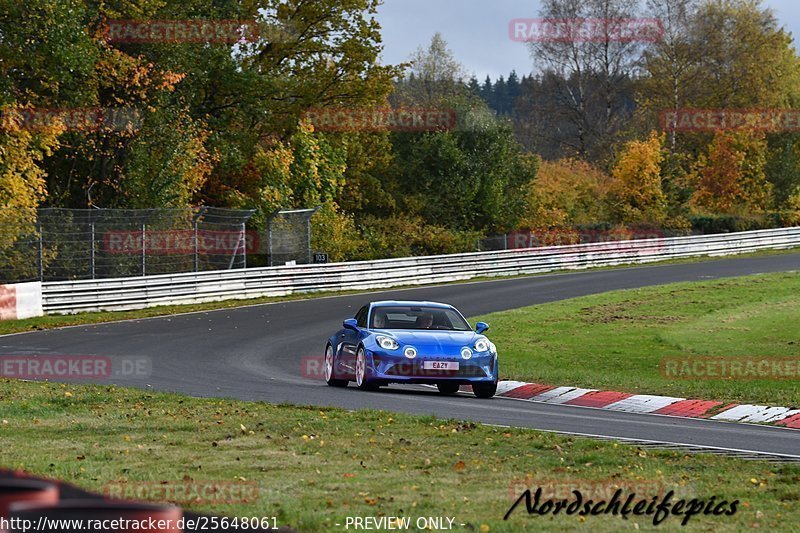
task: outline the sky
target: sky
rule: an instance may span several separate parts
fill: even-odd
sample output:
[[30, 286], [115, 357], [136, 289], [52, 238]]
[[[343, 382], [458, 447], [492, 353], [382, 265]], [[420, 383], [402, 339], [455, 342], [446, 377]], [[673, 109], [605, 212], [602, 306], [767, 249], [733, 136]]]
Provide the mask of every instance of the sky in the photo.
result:
[[[468, 73], [476, 75], [481, 82], [488, 74], [494, 79], [501, 75], [506, 76], [513, 69], [520, 75], [527, 74], [533, 70], [533, 64], [525, 44], [512, 41], [508, 34], [509, 21], [518, 18], [537, 18], [539, 10], [540, 0], [384, 0], [377, 18], [383, 27], [384, 51], [382, 59], [385, 64], [396, 64], [406, 61], [419, 46], [427, 46], [435, 32], [441, 32], [458, 61], [464, 65]], [[795, 36], [800, 35], [800, 0], [763, 0], [763, 6], [773, 9], [780, 24]]]

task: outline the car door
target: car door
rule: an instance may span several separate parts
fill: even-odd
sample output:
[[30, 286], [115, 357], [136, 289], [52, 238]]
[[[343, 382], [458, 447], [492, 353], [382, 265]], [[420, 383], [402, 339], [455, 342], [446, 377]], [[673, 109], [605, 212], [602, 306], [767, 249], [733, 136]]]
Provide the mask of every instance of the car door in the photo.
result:
[[363, 332], [367, 327], [367, 319], [369, 310], [369, 306], [364, 306], [358, 312], [355, 317], [359, 331], [347, 328], [345, 328], [341, 331], [338, 346], [338, 361], [339, 366], [337, 374], [344, 375], [355, 380], [355, 362], [357, 350], [363, 336]]

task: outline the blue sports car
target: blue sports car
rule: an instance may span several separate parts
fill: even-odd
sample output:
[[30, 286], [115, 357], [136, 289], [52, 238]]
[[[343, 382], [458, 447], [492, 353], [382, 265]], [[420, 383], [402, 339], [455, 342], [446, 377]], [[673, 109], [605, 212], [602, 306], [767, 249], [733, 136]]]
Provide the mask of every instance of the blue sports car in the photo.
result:
[[361, 308], [353, 319], [343, 321], [343, 328], [329, 339], [325, 351], [324, 371], [327, 384], [334, 387], [345, 387], [353, 380], [360, 389], [373, 390], [390, 383], [421, 384], [435, 384], [442, 394], [455, 394], [461, 385], [471, 385], [475, 395], [480, 398], [490, 398], [495, 395], [498, 381], [498, 359], [496, 347], [483, 333], [490, 327], [484, 323], [478, 323], [474, 331], [460, 312], [450, 305], [430, 302], [412, 302], [384, 301], [370, 304]]

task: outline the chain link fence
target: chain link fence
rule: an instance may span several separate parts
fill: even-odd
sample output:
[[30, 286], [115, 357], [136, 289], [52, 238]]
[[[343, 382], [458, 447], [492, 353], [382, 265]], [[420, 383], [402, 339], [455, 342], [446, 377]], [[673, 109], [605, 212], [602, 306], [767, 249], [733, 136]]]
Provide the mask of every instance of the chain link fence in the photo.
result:
[[47, 281], [125, 277], [184, 272], [246, 268], [248, 254], [257, 254], [261, 245], [257, 232], [246, 231], [246, 224], [255, 211], [201, 207], [189, 209], [40, 209], [32, 216], [6, 210], [0, 215], [0, 282], [40, 280]]
[[267, 235], [269, 266], [275, 266], [289, 264], [312, 264], [311, 243], [311, 218], [320, 207], [312, 209], [282, 210], [274, 212], [269, 218], [267, 224]]

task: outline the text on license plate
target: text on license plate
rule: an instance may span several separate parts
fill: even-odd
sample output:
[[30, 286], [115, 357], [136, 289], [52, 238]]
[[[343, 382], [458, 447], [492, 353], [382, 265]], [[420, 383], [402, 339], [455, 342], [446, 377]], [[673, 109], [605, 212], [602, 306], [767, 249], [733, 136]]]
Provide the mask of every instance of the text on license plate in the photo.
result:
[[459, 370], [459, 362], [445, 362], [431, 361], [427, 361], [423, 363], [423, 369], [428, 370], [436, 370], [455, 371]]

